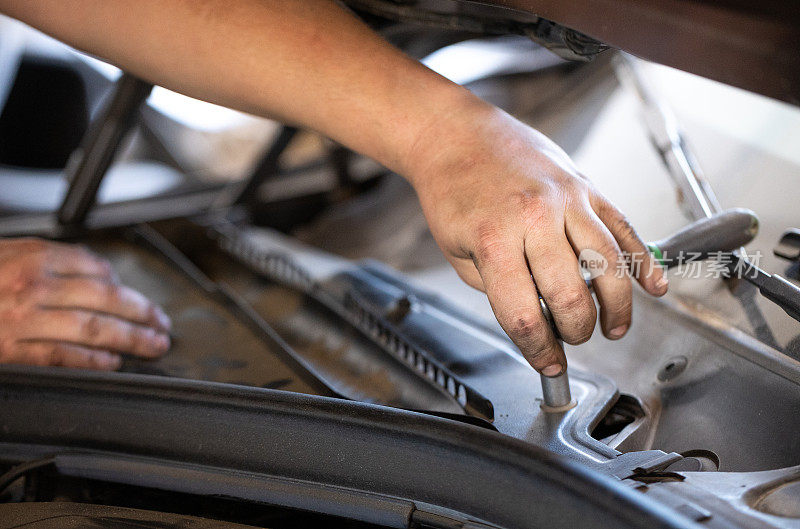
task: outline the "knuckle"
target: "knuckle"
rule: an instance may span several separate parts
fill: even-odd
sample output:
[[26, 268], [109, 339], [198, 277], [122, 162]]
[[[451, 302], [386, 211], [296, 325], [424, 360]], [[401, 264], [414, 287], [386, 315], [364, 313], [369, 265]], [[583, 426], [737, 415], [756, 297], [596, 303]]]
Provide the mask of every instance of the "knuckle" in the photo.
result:
[[538, 211], [546, 208], [549, 204], [547, 197], [547, 193], [543, 193], [542, 190], [525, 189], [520, 191], [514, 192], [511, 196], [511, 200], [521, 209], [528, 211]]
[[528, 191], [524, 191], [514, 195], [513, 200], [517, 205], [522, 213], [522, 220], [527, 226], [534, 227], [539, 225], [550, 217], [552, 209], [551, 199], [547, 196], [540, 193], [535, 193]]
[[66, 361], [67, 351], [66, 347], [62, 344], [55, 344], [51, 345], [48, 345], [48, 350], [47, 348], [46, 353], [41, 356], [47, 359], [47, 365], [56, 366], [64, 366]]
[[45, 286], [38, 284], [34, 281], [30, 281], [24, 286], [13, 291], [13, 298], [12, 306], [5, 311], [4, 318], [17, 323], [22, 323], [24, 319], [30, 316], [37, 307], [39, 303], [46, 302], [48, 292]]
[[613, 219], [611, 228], [613, 232], [619, 234], [622, 238], [635, 241], [639, 241], [640, 239], [635, 229], [626, 216], [617, 210], [615, 210], [616, 214]]
[[551, 310], [558, 313], [565, 313], [582, 312], [586, 310], [591, 302], [588, 293], [584, 289], [573, 287], [561, 288], [548, 300], [548, 304]]
[[26, 267], [21, 270], [11, 282], [9, 286], [12, 293], [18, 295], [23, 294], [24, 298], [17, 299], [17, 302], [22, 302], [26, 298], [30, 297], [31, 292], [39, 290], [45, 286], [46, 278], [41, 268], [35, 267]]
[[573, 198], [582, 198], [587, 196], [590, 190], [589, 182], [585, 179], [580, 177], [573, 177], [565, 180], [562, 184], [562, 188], [564, 193]]
[[50, 259], [47, 252], [38, 252], [27, 255], [25, 259], [22, 263], [23, 267], [21, 271], [23, 275], [30, 277], [42, 276], [46, 274], [48, 268], [48, 264]]
[[517, 312], [510, 316], [509, 334], [515, 339], [528, 341], [529, 340], [539, 341], [537, 339], [547, 336], [547, 333], [551, 331], [549, 324], [539, 312], [530, 309]]
[[45, 278], [32, 279], [27, 288], [17, 293], [17, 302], [19, 307], [31, 307], [41, 303], [46, 304], [53, 296], [53, 290], [51, 282]]
[[614, 265], [618, 262], [624, 260], [620, 249], [616, 242], [608, 237], [603, 237], [596, 245], [593, 249], [607, 259], [610, 265]]
[[576, 345], [586, 342], [592, 335], [596, 322], [596, 310], [594, 304], [587, 292], [574, 288], [561, 291], [550, 300], [550, 307], [556, 316], [560, 335], [564, 341], [572, 345]]
[[494, 225], [484, 224], [477, 228], [477, 239], [475, 249], [475, 257], [481, 262], [496, 262], [505, 252], [505, 244], [498, 229]]
[[103, 320], [98, 314], [91, 314], [82, 322], [79, 334], [91, 343], [97, 341], [103, 330]]

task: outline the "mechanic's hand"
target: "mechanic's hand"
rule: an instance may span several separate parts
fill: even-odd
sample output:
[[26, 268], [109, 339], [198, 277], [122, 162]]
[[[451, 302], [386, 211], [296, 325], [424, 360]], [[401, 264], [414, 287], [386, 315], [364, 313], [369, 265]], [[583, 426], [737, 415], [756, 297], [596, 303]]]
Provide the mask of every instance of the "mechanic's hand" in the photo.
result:
[[[667, 289], [667, 279], [625, 217], [578, 172], [568, 156], [549, 139], [496, 108], [480, 105], [475, 115], [456, 111], [448, 119], [446, 135], [420, 137], [410, 155], [416, 164], [411, 179], [416, 189], [433, 234], [450, 263], [465, 282], [487, 294], [499, 323], [534, 368], [548, 376], [557, 376], [567, 367], [564, 354], [545, 320], [538, 301], [538, 292], [547, 301], [562, 339], [572, 345], [589, 340], [596, 322], [596, 307], [579, 270], [577, 255], [584, 249], [594, 249], [608, 260], [608, 268], [592, 282], [601, 307], [600, 317], [603, 334], [610, 339], [621, 339], [631, 324], [632, 292], [625, 255], [633, 255], [639, 267], [637, 280], [651, 295], [663, 295]], [[443, 130], [437, 124], [431, 130]]]
[[120, 352], [149, 358], [160, 356], [168, 350], [170, 321], [161, 309], [151, 303], [139, 293], [117, 283], [109, 264], [80, 247], [34, 239], [0, 239], [0, 363], [67, 366], [71, 367], [110, 370], [118, 368], [121, 363]]

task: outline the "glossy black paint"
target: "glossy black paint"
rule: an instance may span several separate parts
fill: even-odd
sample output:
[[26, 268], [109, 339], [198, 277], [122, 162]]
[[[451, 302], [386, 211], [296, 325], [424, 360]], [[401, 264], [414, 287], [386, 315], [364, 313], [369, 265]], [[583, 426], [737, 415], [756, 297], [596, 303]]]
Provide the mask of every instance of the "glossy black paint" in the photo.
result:
[[[205, 492], [235, 494], [229, 476], [288, 480], [301, 485], [414, 503], [416, 509], [426, 511], [418, 502], [460, 513], [464, 518], [506, 527], [646, 527], [686, 527], [690, 522], [618, 482], [552, 453], [486, 429], [411, 412], [329, 398], [219, 384], [139, 375], [87, 373], [62, 369], [3, 367], [0, 371], [0, 454], [28, 452], [28, 457], [45, 454], [105, 456], [104, 460], [146, 462], [161, 469], [177, 468], [207, 477], [177, 480], [204, 488]], [[129, 479], [147, 480], [153, 473], [141, 472], [121, 472]], [[357, 517], [360, 508], [351, 506], [350, 515]], [[268, 500], [270, 487], [259, 488]], [[298, 501], [315, 496], [300, 494]]]

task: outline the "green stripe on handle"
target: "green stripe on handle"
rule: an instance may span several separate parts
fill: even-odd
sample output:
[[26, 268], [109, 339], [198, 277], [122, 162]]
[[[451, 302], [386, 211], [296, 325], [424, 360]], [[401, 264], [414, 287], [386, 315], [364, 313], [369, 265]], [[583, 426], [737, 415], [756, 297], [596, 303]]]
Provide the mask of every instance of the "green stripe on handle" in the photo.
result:
[[665, 265], [663, 255], [661, 250], [657, 245], [653, 244], [648, 244], [647, 246], [650, 251], [655, 257], [660, 265]]

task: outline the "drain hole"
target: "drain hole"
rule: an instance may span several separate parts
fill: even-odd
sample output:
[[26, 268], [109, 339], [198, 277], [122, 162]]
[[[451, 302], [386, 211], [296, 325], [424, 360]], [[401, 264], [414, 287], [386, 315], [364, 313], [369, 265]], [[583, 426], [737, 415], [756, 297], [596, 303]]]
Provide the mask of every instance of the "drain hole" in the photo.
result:
[[628, 426], [643, 418], [645, 414], [644, 410], [636, 397], [622, 393], [615, 404], [608, 412], [598, 423], [591, 432], [592, 437], [610, 446], [614, 446], [623, 440], [624, 436], [619, 436]]

